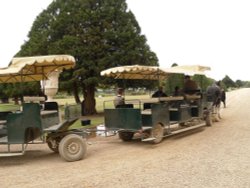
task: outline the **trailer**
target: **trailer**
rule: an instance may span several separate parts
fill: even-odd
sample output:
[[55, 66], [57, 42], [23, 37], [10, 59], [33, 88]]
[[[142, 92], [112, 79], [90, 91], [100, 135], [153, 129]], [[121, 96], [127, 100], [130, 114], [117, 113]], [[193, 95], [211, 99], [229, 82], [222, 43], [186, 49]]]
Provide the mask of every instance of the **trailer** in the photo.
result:
[[[56, 153], [59, 153], [62, 158], [67, 161], [74, 161], [81, 160], [85, 155], [87, 151], [86, 136], [86, 131], [74, 129], [72, 130], [68, 128], [77, 121], [81, 116], [81, 105], [66, 105], [64, 112], [64, 120], [61, 121], [58, 104], [52, 101], [45, 101], [44, 97], [27, 96], [23, 98], [24, 101], [19, 109], [6, 112], [0, 112], [1, 117], [0, 134], [0, 144], [1, 148], [5, 148], [4, 151], [0, 150], [0, 157], [6, 157], [24, 155], [29, 144], [47, 144], [50, 149]], [[7, 83], [24, 82], [45, 80], [47, 79], [47, 75], [56, 70], [58, 71], [71, 68], [75, 65], [75, 61], [74, 57], [67, 55], [56, 55], [54, 56], [42, 56], [14, 58], [12, 64], [7, 68], [0, 70], [0, 83]], [[40, 104], [42, 100], [43, 105]]]
[[[140, 135], [141, 140], [151, 142], [155, 144], [160, 143], [164, 137], [166, 137], [183, 132], [203, 127], [212, 125], [212, 115], [208, 108], [206, 98], [203, 94], [199, 92], [192, 95], [188, 95], [164, 97], [132, 100], [125, 100], [125, 104], [116, 108], [107, 103], [112, 103], [113, 101], [104, 101], [105, 131], [112, 131], [118, 134], [120, 139], [124, 141], [128, 141], [132, 140], [135, 134]], [[112, 77], [118, 79], [135, 79], [154, 80], [165, 79], [172, 74], [184, 74], [184, 69], [178, 68], [180, 69], [174, 68], [164, 69], [157, 67], [136, 65], [134, 66], [127, 66], [111, 68], [101, 72], [102, 76]], [[204, 74], [204, 70], [208, 70], [209, 68], [200, 66], [200, 70], [192, 70], [192, 73], [199, 74]], [[191, 72], [191, 70], [186, 70], [185, 72]]]

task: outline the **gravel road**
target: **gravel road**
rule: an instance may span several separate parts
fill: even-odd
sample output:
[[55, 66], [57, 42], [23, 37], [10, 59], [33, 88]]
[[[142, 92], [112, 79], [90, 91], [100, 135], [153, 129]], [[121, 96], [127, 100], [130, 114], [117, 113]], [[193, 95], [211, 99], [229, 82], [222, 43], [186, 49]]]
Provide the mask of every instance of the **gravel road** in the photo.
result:
[[6, 188], [17, 187], [24, 188], [37, 187], [41, 188], [45, 187], [50, 188], [68, 187], [85, 188], [146, 188], [150, 187], [157, 188], [188, 188], [250, 188], [250, 115], [249, 111], [250, 107], [250, 89], [241, 89], [227, 93], [227, 108], [221, 110], [222, 121], [216, 123], [211, 127], [207, 127], [183, 134], [178, 135], [164, 139], [160, 144], [154, 145], [136, 140], [126, 143], [121, 141], [116, 137], [98, 137], [89, 139], [88, 151], [85, 159], [75, 162], [65, 162], [58, 155], [50, 151], [46, 144], [40, 145], [29, 145], [27, 153], [23, 156], [17, 157], [0, 158], [0, 188]]

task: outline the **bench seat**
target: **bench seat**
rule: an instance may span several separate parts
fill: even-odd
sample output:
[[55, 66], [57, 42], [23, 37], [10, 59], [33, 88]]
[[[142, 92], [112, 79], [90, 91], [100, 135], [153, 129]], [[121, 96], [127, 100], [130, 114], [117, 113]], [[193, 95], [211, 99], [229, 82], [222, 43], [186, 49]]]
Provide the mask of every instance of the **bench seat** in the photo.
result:
[[178, 111], [178, 108], [170, 108], [169, 111]]
[[152, 114], [152, 110], [151, 109], [148, 109], [141, 111], [141, 114], [144, 115], [151, 115]]
[[47, 115], [50, 114], [56, 114], [59, 112], [56, 110], [42, 110], [41, 112], [41, 116]]

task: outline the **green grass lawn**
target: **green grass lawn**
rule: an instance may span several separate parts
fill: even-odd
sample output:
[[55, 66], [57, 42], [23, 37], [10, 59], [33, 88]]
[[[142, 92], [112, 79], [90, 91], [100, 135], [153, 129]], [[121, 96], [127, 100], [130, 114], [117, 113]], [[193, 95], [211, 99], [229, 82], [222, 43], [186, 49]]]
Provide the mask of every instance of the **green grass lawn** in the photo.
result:
[[[105, 107], [113, 107], [113, 102], [114, 96], [110, 96], [106, 97], [96, 97], [96, 109], [98, 113], [103, 113], [104, 109], [104, 105], [105, 103]], [[73, 97], [66, 97], [68, 98], [59, 99], [55, 99], [55, 101], [57, 101], [60, 106], [64, 106], [66, 104], [75, 104], [75, 101]], [[148, 95], [129, 95], [125, 97], [126, 100], [139, 99], [146, 99], [151, 97]]]
[[19, 105], [9, 104], [0, 104], [0, 112], [11, 111], [15, 111], [20, 109], [20, 106]]
[[[75, 123], [75, 124], [70, 127], [73, 128], [80, 128], [78, 127], [85, 128], [92, 128], [104, 123], [104, 113], [103, 115], [104, 109], [104, 103], [106, 108], [113, 107], [113, 102], [114, 96], [109, 96], [105, 97], [96, 97], [96, 109], [98, 113], [98, 114], [87, 116], [83, 116], [82, 119], [87, 119], [91, 120], [91, 125], [83, 126], [82, 127], [81, 122], [80, 120]], [[60, 99], [56, 99], [59, 105], [72, 104], [76, 103], [75, 102], [73, 97], [67, 97], [69, 98]], [[141, 99], [146, 99], [151, 97], [148, 95], [128, 95], [124, 97], [126, 100]]]

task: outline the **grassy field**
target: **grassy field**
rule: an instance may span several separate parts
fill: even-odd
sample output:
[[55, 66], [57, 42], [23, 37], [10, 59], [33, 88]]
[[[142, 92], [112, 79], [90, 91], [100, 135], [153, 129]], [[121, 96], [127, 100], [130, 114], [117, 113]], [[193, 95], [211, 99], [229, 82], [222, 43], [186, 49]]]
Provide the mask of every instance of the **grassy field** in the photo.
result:
[[[83, 120], [87, 119], [91, 120], [91, 125], [89, 126], [83, 126], [86, 128], [94, 127], [101, 124], [104, 124], [104, 113], [103, 115], [104, 109], [104, 103], [106, 108], [109, 107], [113, 107], [113, 102], [114, 96], [110, 96], [108, 97], [97, 97], [96, 100], [96, 107], [98, 114], [87, 116], [83, 116], [82, 118]], [[69, 98], [59, 99], [55, 99], [58, 103], [60, 106], [64, 106], [66, 104], [75, 104], [74, 98], [72, 97], [67, 97]], [[151, 97], [148, 95], [132, 95], [130, 96], [125, 96], [126, 100], [141, 99], [145, 99]], [[77, 128], [82, 127], [81, 125], [81, 121], [77, 121], [72, 127], [73, 128]]]
[[[96, 97], [96, 109], [98, 113], [103, 113], [104, 109], [104, 101], [106, 107], [109, 107], [113, 106], [113, 102], [114, 96], [110, 96], [106, 97]], [[66, 97], [68, 98], [56, 99], [54, 100], [60, 105], [58, 106], [63, 106], [67, 104], [75, 104], [75, 101], [73, 97]], [[127, 99], [125, 100], [139, 99], [143, 99], [150, 98], [150, 96], [148, 95], [129, 95], [125, 97]]]
[[0, 110], [1, 112], [10, 111], [15, 111], [20, 109], [20, 106], [12, 104], [0, 104]]

